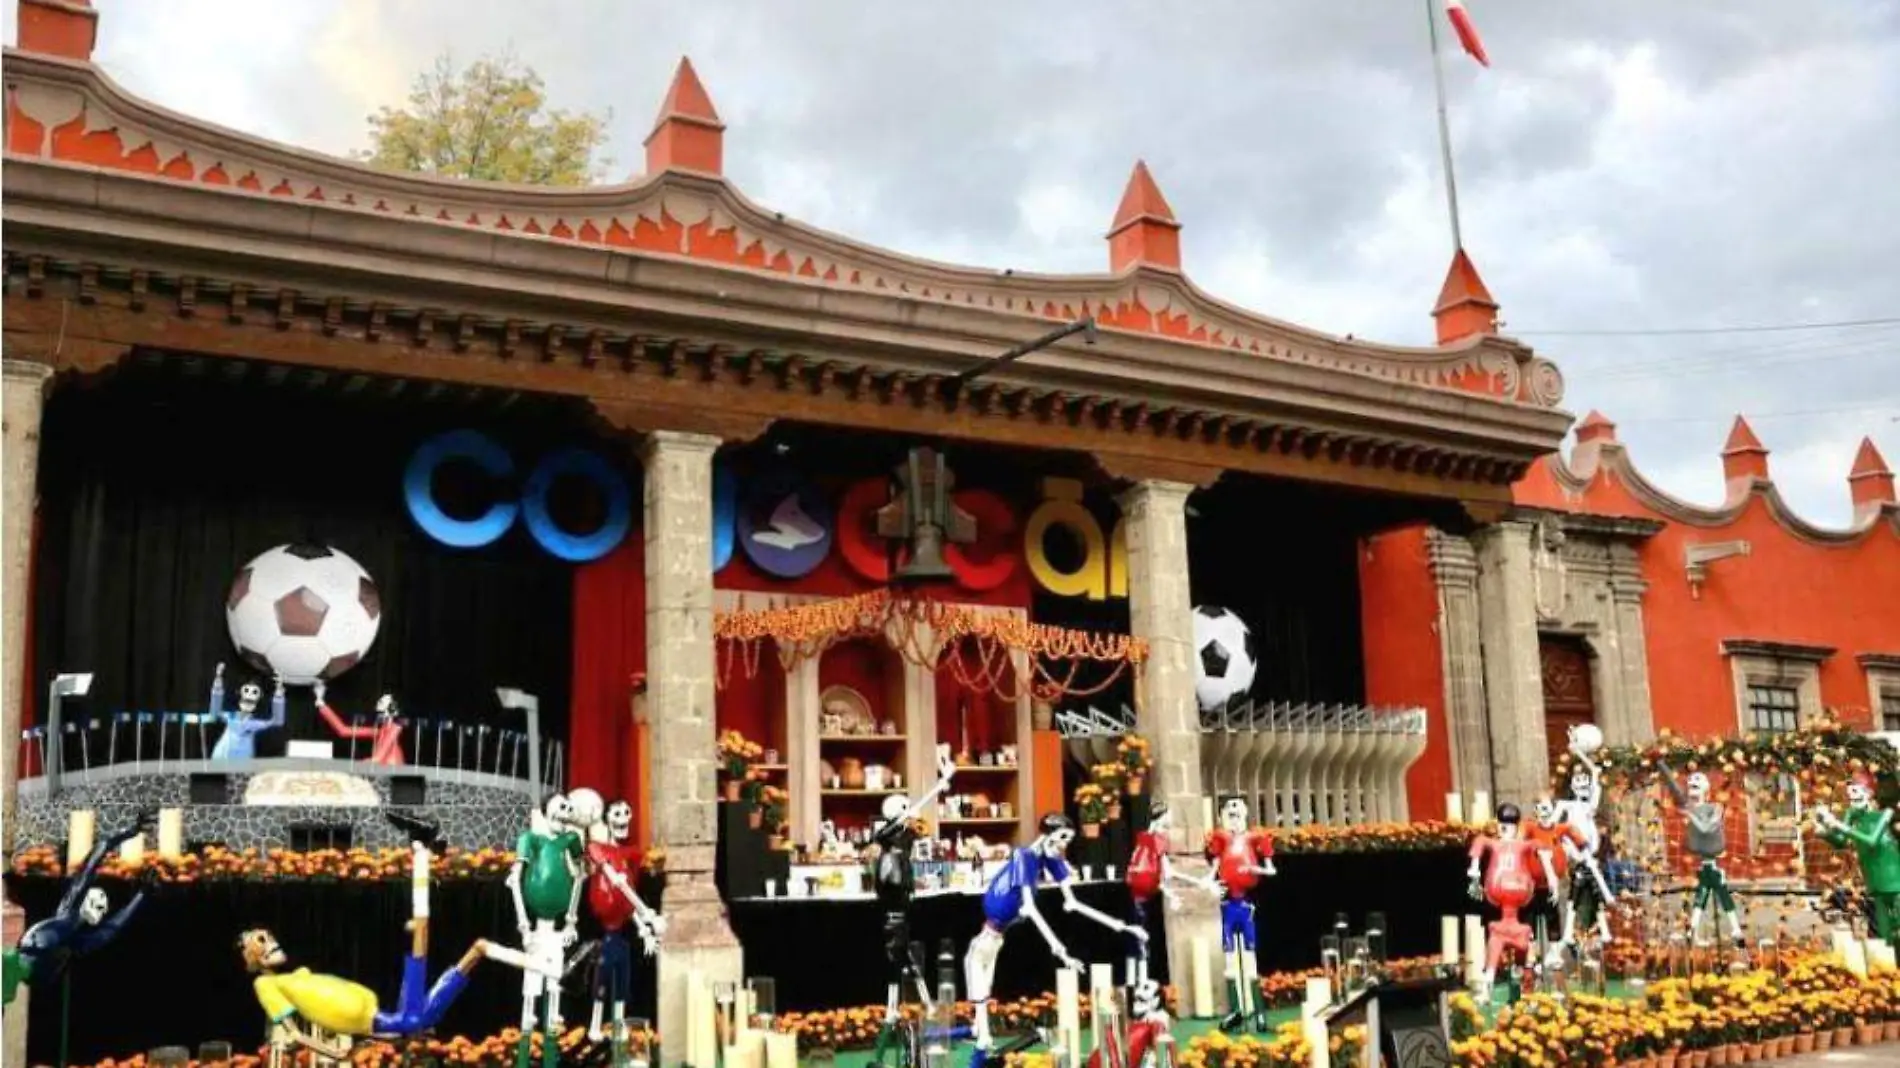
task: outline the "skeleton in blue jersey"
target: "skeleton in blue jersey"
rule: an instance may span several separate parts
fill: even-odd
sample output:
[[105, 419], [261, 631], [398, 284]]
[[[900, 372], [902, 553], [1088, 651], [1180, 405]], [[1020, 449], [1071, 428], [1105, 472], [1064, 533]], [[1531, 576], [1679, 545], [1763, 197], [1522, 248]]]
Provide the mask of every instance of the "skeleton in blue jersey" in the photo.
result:
[[269, 719], [254, 715], [262, 697], [262, 687], [254, 682], [246, 682], [239, 687], [237, 711], [231, 713], [224, 708], [223, 663], [216, 666], [208, 707], [209, 716], [223, 721], [225, 728], [211, 754], [212, 759], [254, 759], [256, 736], [263, 731], [283, 726], [286, 718], [286, 699], [281, 676], [274, 676]]
[[1080, 971], [1083, 965], [1066, 950], [1036, 906], [1034, 893], [1047, 879], [1061, 892], [1064, 912], [1075, 912], [1110, 928], [1145, 942], [1148, 933], [1140, 927], [1120, 921], [1077, 900], [1073, 892], [1071, 871], [1064, 856], [1075, 835], [1073, 823], [1061, 813], [1051, 813], [1041, 818], [1038, 837], [1028, 845], [1017, 849], [1004, 869], [998, 872], [983, 895], [985, 925], [970, 945], [965, 962], [967, 995], [976, 1010], [972, 1038], [979, 1051], [991, 1046], [987, 1003], [993, 984], [996, 963], [1008, 929], [1026, 917], [1032, 922], [1062, 966]]

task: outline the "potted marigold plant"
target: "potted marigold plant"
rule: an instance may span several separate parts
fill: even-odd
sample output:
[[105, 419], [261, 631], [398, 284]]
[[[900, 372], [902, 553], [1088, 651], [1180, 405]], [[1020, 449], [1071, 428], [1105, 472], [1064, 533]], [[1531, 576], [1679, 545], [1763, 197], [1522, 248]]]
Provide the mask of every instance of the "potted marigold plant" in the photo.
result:
[[1139, 734], [1130, 733], [1124, 736], [1118, 746], [1119, 759], [1124, 771], [1126, 792], [1131, 795], [1139, 795], [1144, 792], [1146, 779], [1152, 769], [1152, 756], [1149, 742]]
[[788, 848], [788, 840], [785, 833], [787, 820], [788, 792], [780, 787], [768, 785], [762, 789], [760, 810], [763, 826], [771, 840], [771, 849], [780, 850]]
[[1074, 795], [1082, 828], [1082, 837], [1091, 838], [1099, 837], [1101, 823], [1107, 818], [1109, 807], [1108, 795], [1098, 783], [1090, 782], [1078, 787]]
[[1107, 808], [1106, 819], [1113, 820], [1121, 818], [1122, 798], [1126, 772], [1120, 763], [1095, 764], [1092, 769], [1092, 780], [1103, 792]]
[[730, 730], [721, 733], [718, 739], [718, 754], [725, 777], [724, 792], [727, 801], [737, 801], [741, 799], [741, 792], [751, 778], [752, 766], [761, 758], [763, 751], [761, 746], [748, 740], [736, 730]]

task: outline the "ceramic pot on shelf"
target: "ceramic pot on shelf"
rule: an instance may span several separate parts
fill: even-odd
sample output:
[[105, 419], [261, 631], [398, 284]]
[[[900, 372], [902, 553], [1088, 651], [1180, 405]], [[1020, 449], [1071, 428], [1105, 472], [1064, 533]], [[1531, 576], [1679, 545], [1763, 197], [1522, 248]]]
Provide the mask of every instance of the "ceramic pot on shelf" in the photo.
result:
[[865, 770], [861, 759], [856, 757], [844, 757], [839, 760], [837, 767], [840, 784], [843, 789], [857, 790], [865, 788]]

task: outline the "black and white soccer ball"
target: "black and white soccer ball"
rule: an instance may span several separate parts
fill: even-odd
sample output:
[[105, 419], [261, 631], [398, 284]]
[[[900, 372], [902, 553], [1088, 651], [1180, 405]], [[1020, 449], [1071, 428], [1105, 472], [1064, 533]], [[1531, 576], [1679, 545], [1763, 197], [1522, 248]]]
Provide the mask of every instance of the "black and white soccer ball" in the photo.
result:
[[1235, 698], [1245, 696], [1251, 689], [1257, 670], [1256, 655], [1252, 635], [1245, 622], [1228, 609], [1210, 606], [1196, 606], [1193, 616], [1197, 674], [1196, 693], [1199, 706], [1203, 711], [1223, 709]]
[[275, 547], [254, 558], [235, 576], [225, 605], [229, 634], [240, 656], [260, 672], [281, 675], [286, 684], [305, 685], [337, 678], [363, 659], [375, 641], [382, 617], [380, 595], [372, 578], [358, 562], [337, 549], [320, 545], [294, 544]]

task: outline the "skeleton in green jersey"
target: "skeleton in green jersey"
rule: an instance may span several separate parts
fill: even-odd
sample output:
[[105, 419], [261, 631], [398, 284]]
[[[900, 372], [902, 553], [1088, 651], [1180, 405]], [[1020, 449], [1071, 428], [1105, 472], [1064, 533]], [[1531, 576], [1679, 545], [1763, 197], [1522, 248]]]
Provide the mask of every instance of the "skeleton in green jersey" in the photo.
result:
[[1858, 856], [1869, 902], [1871, 923], [1878, 937], [1892, 945], [1900, 931], [1900, 846], [1891, 827], [1894, 812], [1878, 808], [1875, 803], [1875, 785], [1871, 778], [1863, 774], [1855, 778], [1845, 789], [1849, 805], [1844, 819], [1836, 816], [1826, 806], [1817, 806], [1813, 813], [1824, 839], [1837, 848], [1853, 843]]
[[523, 971], [522, 1035], [532, 1034], [537, 1024], [535, 1005], [546, 996], [549, 1027], [557, 1030], [562, 1026], [559, 981], [548, 976], [564, 974], [563, 953], [578, 939], [577, 914], [583, 882], [584, 842], [573, 824], [575, 817], [569, 799], [556, 793], [533, 817], [530, 828], [518, 840], [515, 860], [507, 880], [511, 892], [524, 951], [538, 968]]

